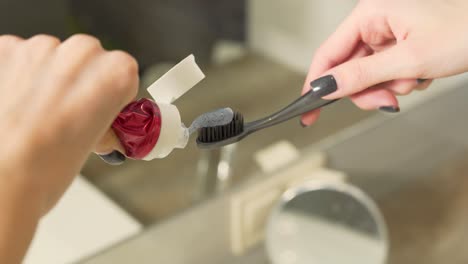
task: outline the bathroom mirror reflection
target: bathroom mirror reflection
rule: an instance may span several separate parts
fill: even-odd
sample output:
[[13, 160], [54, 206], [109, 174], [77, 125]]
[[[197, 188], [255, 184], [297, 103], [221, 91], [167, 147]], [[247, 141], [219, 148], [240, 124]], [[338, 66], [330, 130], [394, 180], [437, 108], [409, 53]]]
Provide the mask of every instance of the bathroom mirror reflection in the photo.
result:
[[342, 183], [326, 183], [311, 182], [294, 188], [285, 192], [279, 203], [271, 215], [268, 226], [266, 243], [268, 254], [273, 264], [309, 264], [313, 263], [328, 264], [344, 263], [357, 264], [384, 264], [387, 258], [388, 244], [386, 227], [382, 216], [374, 202], [365, 194], [355, 187]]

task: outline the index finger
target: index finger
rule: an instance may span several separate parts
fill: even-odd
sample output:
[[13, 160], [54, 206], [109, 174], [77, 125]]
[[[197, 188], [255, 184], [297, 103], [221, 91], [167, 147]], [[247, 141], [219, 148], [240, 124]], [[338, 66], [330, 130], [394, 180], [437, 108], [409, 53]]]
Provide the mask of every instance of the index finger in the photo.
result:
[[343, 62], [351, 56], [358, 47], [361, 40], [358, 22], [356, 12], [356, 8], [338, 28], [320, 47], [315, 54], [310, 67], [309, 72], [304, 85], [303, 92], [304, 93], [310, 90], [310, 83], [314, 80], [333, 67]]

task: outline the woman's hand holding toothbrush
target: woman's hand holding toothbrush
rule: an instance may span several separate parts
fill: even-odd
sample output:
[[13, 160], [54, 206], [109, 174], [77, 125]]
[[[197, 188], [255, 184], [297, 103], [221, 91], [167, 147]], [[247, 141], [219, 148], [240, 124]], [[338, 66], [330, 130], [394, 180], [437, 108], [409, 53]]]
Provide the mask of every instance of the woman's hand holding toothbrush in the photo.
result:
[[[361, 0], [353, 11], [338, 28], [318, 50], [313, 59], [303, 92], [310, 90], [310, 83], [321, 76], [334, 76], [337, 86], [325, 99], [335, 99], [348, 96], [359, 107], [365, 110], [379, 109], [388, 112], [399, 112], [399, 105], [396, 95], [405, 95], [414, 90], [422, 90], [427, 88], [433, 79], [459, 74], [468, 71], [468, 15], [468, 2], [464, 0], [415, 0], [411, 1], [401, 0]], [[319, 110], [302, 116], [302, 124], [308, 126], [315, 122], [319, 115]]]

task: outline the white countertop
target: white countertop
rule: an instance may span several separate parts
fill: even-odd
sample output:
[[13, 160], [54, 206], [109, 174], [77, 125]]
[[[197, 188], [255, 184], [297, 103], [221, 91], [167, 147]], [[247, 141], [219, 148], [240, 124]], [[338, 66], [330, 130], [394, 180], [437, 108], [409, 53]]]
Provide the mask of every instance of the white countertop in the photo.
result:
[[97, 253], [107, 248], [140, 232], [142, 228], [141, 224], [134, 219], [82, 177], [77, 177], [76, 179], [57, 206], [47, 215], [42, 219], [35, 237], [30, 249], [25, 259], [24, 263], [29, 264], [54, 264], [73, 263]]

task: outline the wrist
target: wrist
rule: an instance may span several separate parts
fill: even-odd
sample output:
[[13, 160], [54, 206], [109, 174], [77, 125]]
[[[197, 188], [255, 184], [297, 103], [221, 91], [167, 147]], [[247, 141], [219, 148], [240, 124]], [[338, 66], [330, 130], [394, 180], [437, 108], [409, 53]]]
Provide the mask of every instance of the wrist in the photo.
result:
[[0, 177], [0, 213], [2, 216], [0, 219], [0, 263], [21, 263], [24, 256], [34, 235], [38, 223], [42, 215], [44, 203], [42, 197], [33, 185], [23, 182], [19, 176], [6, 173], [1, 170]]
[[7, 170], [0, 170], [0, 206], [5, 206], [5, 204], [10, 204], [19, 208], [24, 208], [31, 211], [31, 217], [39, 218], [41, 217], [45, 202], [45, 197], [41, 191], [40, 183], [33, 179], [37, 177], [31, 177], [22, 172], [20, 168], [25, 166], [17, 166], [18, 170], [14, 172]]

